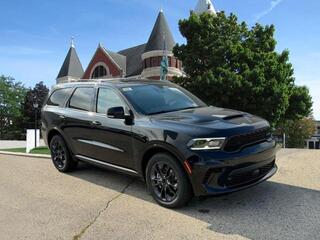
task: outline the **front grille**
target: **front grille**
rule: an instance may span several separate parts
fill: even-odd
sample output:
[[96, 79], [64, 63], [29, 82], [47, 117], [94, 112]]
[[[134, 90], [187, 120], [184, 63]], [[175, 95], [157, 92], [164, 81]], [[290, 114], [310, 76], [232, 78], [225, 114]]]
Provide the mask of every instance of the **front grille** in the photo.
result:
[[240, 135], [234, 136], [228, 139], [224, 148], [224, 150], [228, 152], [232, 152], [240, 150], [243, 147], [249, 145], [267, 140], [271, 135], [271, 131], [269, 127], [268, 128], [264, 128], [251, 133]]

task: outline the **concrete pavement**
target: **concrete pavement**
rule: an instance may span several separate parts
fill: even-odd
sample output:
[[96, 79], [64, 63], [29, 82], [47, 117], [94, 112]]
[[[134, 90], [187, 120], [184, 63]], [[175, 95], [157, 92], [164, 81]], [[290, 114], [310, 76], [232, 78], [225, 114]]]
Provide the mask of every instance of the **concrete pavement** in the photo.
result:
[[76, 172], [69, 174], [61, 174], [56, 171], [49, 160], [0, 155], [0, 239], [139, 239], [320, 239], [320, 151], [300, 150], [286, 150], [279, 153], [279, 172], [269, 181], [247, 190], [237, 193], [221, 197], [210, 198], [202, 201], [194, 199], [187, 207], [177, 210], [171, 210], [163, 208], [157, 205], [146, 191], [143, 183], [136, 179], [82, 164]]
[[[26, 141], [12, 140], [0, 140], [0, 149], [18, 148], [25, 148], [26, 146]], [[40, 146], [45, 146], [44, 140], [42, 139], [40, 139]]]

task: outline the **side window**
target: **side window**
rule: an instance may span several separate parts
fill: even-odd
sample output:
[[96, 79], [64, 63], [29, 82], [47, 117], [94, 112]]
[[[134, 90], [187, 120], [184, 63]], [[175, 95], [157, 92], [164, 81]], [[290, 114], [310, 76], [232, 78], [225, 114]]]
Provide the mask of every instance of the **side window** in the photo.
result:
[[109, 108], [115, 107], [119, 107], [121, 106], [125, 108], [125, 104], [124, 103], [118, 94], [115, 93], [114, 90], [106, 88], [100, 88], [98, 92], [97, 105], [97, 112], [100, 113], [106, 114]]
[[82, 88], [77, 88], [71, 98], [70, 101], [69, 107], [72, 108], [80, 110], [89, 111], [91, 111], [91, 104], [93, 99], [94, 93], [94, 89], [92, 88], [88, 88], [80, 87]]
[[66, 98], [68, 97], [71, 92], [72, 89], [70, 88], [67, 88], [63, 89], [59, 89], [53, 92], [50, 97], [47, 103], [47, 105], [56, 106], [62, 107], [65, 102]]

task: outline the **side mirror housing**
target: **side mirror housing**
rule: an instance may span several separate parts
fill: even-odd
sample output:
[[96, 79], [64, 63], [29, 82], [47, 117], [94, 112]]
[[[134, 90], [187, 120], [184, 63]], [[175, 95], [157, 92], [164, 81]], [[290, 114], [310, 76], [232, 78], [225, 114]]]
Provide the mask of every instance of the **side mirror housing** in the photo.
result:
[[125, 119], [125, 115], [124, 108], [122, 107], [115, 107], [108, 109], [107, 114], [107, 115], [109, 118], [120, 119]]

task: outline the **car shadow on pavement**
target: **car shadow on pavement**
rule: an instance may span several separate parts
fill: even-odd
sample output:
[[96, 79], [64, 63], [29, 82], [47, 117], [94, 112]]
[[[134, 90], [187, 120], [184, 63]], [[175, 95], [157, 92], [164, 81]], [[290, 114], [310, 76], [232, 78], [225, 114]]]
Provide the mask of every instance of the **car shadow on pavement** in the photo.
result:
[[[203, 200], [193, 199], [188, 206], [181, 209], [172, 210], [207, 223], [210, 230], [220, 233], [229, 235], [237, 235], [251, 239], [318, 239], [320, 230], [320, 191], [269, 181], [243, 191], [218, 197], [210, 197]], [[79, 170], [72, 173], [70, 175], [104, 187], [116, 190], [115, 187], [119, 181], [119, 177], [127, 178], [128, 182], [132, 182], [134, 178], [126, 176], [119, 176], [119, 174], [83, 164], [81, 164]], [[142, 200], [156, 204], [150, 195], [146, 190], [145, 184], [141, 181], [136, 180], [124, 193]]]

